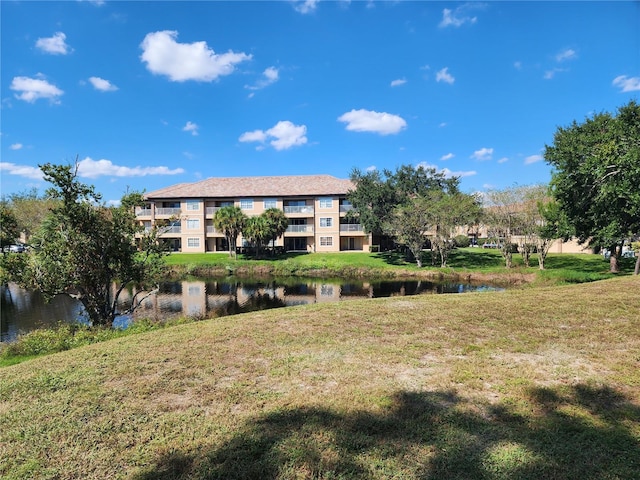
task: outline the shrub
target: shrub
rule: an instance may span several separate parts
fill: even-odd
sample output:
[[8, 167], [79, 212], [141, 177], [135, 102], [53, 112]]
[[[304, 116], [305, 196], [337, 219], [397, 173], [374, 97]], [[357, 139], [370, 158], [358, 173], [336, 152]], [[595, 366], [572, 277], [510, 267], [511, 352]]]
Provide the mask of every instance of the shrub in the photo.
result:
[[455, 246], [461, 248], [465, 248], [470, 246], [470, 240], [468, 236], [464, 235], [459, 235], [454, 238]]

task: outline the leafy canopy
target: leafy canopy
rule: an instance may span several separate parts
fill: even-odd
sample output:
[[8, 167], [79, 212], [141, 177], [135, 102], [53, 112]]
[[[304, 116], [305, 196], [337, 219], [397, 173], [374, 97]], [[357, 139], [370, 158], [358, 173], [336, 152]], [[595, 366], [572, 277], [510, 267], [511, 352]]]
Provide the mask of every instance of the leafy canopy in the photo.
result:
[[95, 192], [94, 187], [79, 182], [77, 178], [77, 166], [44, 164], [40, 166], [46, 180], [53, 185], [47, 192], [48, 196], [59, 201], [46, 217], [38, 230], [32, 237], [32, 252], [21, 256], [22, 262], [11, 264], [10, 277], [25, 287], [39, 290], [48, 298], [61, 294], [66, 294], [78, 299], [83, 305], [93, 325], [111, 326], [118, 313], [120, 295], [127, 285], [133, 284], [139, 293], [134, 295], [126, 312], [132, 312], [140, 303], [139, 295], [145, 295], [156, 287], [161, 274], [163, 252], [154, 229], [146, 234], [135, 218], [134, 206], [144, 204], [141, 193], [129, 193], [124, 196], [119, 207], [107, 207], [100, 203], [100, 195]]

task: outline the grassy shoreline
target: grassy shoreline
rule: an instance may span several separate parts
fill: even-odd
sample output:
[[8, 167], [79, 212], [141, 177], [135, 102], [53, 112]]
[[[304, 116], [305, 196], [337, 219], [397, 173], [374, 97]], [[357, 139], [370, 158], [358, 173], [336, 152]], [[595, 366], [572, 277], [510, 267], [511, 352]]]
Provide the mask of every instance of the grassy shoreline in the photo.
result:
[[588, 284], [516, 289], [498, 293], [475, 293], [453, 296], [398, 297], [271, 310], [220, 318], [112, 340], [0, 369], [0, 475], [7, 479], [34, 478], [212, 479], [217, 478], [351, 478], [622, 479], [635, 479], [640, 468], [640, 319], [639, 278], [628, 276]]
[[[167, 257], [167, 264], [173, 278], [188, 276], [217, 276], [229, 274], [250, 276], [255, 275], [356, 278], [360, 277], [381, 278], [420, 278], [441, 280], [490, 281], [506, 284], [521, 284], [533, 282], [546, 283], [577, 283], [611, 278], [608, 261], [599, 255], [585, 254], [549, 254], [544, 272], [539, 270], [535, 254], [531, 259], [531, 267], [525, 268], [519, 255], [514, 255], [514, 268], [506, 269], [499, 251], [474, 248], [454, 249], [446, 268], [430, 265], [430, 252], [425, 252], [424, 267], [419, 269], [398, 252], [373, 253], [347, 252], [324, 254], [320, 253], [287, 255], [281, 257], [257, 259], [239, 255], [237, 259], [230, 258], [227, 253], [183, 254], [172, 254]], [[621, 259], [622, 275], [633, 272], [633, 259]]]

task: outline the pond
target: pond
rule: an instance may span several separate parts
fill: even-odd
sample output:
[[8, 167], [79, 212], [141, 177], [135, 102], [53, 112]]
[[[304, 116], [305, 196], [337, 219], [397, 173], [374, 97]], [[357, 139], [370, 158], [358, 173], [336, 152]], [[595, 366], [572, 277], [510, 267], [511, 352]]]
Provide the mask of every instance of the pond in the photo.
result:
[[[455, 293], [484, 290], [502, 290], [498, 287], [465, 283], [441, 283], [422, 280], [406, 280], [384, 281], [375, 280], [293, 279], [253, 279], [225, 277], [220, 278], [192, 279], [162, 283], [158, 293], [147, 297], [135, 314], [135, 318], [150, 318], [156, 320], [164, 320], [177, 317], [189, 317], [197, 319], [217, 317], [265, 309], [306, 304], [407, 295]], [[28, 332], [36, 328], [52, 326], [59, 322], [87, 321], [82, 305], [76, 300], [64, 295], [56, 297], [47, 304], [39, 292], [25, 290], [12, 283], [8, 287], [2, 287], [0, 341], [11, 341], [20, 333]], [[125, 326], [131, 321], [131, 317], [118, 317], [118, 326]], [[135, 292], [128, 289], [122, 296], [125, 303]]]

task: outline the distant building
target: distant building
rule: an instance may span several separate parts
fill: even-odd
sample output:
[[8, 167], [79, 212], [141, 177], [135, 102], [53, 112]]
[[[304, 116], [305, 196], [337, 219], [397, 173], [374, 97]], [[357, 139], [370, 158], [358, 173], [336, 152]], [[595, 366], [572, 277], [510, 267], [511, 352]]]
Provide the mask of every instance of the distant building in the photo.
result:
[[[213, 252], [228, 251], [227, 241], [223, 233], [214, 229], [213, 220], [215, 212], [225, 206], [238, 206], [248, 216], [256, 216], [270, 208], [282, 209], [289, 220], [289, 226], [283, 236], [276, 241], [276, 245], [287, 251], [322, 252], [353, 251], [369, 251], [371, 240], [360, 224], [346, 218], [346, 214], [352, 207], [346, 197], [348, 191], [354, 187], [351, 181], [327, 175], [310, 175], [306, 176], [279, 176], [212, 178], [197, 182], [179, 184], [145, 194], [146, 206], [136, 210], [136, 217], [147, 228], [157, 225], [164, 225], [162, 236], [169, 244], [173, 251], [190, 252]], [[238, 246], [246, 246], [246, 240], [240, 236]]]

